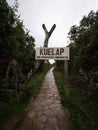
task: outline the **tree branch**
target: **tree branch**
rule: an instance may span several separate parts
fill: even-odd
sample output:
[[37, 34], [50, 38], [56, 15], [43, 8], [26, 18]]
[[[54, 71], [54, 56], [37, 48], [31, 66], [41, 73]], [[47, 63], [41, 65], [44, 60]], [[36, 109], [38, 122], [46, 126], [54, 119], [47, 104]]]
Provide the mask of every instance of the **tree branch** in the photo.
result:
[[54, 24], [51, 28], [49, 32], [49, 38], [56, 27], [56, 24]]
[[48, 33], [47, 29], [45, 25], [46, 24], [42, 24], [42, 28], [44, 29], [46, 35], [47, 32]]
[[44, 47], [48, 47], [48, 41], [50, 37], [56, 26], [56, 24], [54, 24], [51, 28], [49, 32], [48, 32], [46, 27], [45, 24], [42, 24], [42, 26], [44, 30], [45, 34]]

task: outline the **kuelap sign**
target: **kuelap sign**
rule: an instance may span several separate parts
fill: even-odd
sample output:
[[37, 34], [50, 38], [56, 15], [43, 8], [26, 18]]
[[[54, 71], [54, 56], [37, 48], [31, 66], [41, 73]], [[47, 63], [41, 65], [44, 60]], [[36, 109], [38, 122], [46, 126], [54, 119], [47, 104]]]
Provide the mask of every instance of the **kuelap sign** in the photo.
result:
[[35, 59], [44, 60], [52, 59], [57, 60], [69, 60], [69, 47], [59, 48], [47, 48], [43, 47], [45, 48], [36, 48], [36, 54]]

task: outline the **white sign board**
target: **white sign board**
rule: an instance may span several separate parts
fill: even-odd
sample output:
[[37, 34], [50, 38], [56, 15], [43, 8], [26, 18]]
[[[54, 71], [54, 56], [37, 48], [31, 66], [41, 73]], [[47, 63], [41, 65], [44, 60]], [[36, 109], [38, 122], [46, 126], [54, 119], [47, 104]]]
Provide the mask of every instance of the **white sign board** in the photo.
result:
[[35, 59], [42, 60], [54, 59], [55, 60], [69, 60], [69, 47], [59, 48], [47, 48], [43, 47], [45, 48], [36, 48], [36, 54]]

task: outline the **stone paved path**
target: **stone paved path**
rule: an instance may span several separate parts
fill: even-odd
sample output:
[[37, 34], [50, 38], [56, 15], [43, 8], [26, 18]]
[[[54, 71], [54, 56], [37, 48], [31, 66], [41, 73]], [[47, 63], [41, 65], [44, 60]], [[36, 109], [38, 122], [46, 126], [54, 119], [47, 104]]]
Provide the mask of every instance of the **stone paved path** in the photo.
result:
[[71, 130], [69, 122], [68, 117], [65, 111], [60, 103], [60, 98], [59, 94], [54, 78], [53, 72], [53, 68], [49, 70], [45, 77], [43, 82], [39, 93], [36, 99], [35, 100], [31, 102], [27, 109], [27, 113], [23, 121], [21, 126], [16, 130]]

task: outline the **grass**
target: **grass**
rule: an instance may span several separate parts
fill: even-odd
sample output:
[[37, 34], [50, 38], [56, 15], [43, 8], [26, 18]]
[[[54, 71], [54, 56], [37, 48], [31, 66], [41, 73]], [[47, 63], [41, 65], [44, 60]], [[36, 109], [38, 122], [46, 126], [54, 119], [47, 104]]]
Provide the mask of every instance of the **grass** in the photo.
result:
[[56, 81], [59, 87], [59, 91], [61, 96], [62, 103], [64, 107], [69, 109], [70, 115], [71, 120], [75, 129], [76, 130], [98, 130], [98, 106], [97, 102], [93, 99], [94, 98], [88, 97], [87, 93], [87, 89], [79, 89], [75, 87], [73, 87], [69, 82], [69, 96], [70, 97], [66, 98], [64, 87], [63, 74], [57, 70], [55, 70], [54, 73]]
[[6, 120], [11, 118], [22, 114], [25, 110], [25, 109], [29, 103], [31, 99], [31, 98], [35, 98], [37, 94], [39, 89], [40, 89], [40, 86], [47, 71], [48, 71], [49, 67], [46, 68], [46, 67], [42, 70], [37, 72], [31, 79], [28, 83], [27, 86], [32, 92], [32, 96], [27, 100], [23, 100], [19, 102], [15, 101], [11, 103], [6, 103], [5, 105], [1, 105], [0, 110], [0, 129], [2, 129], [2, 126]]

